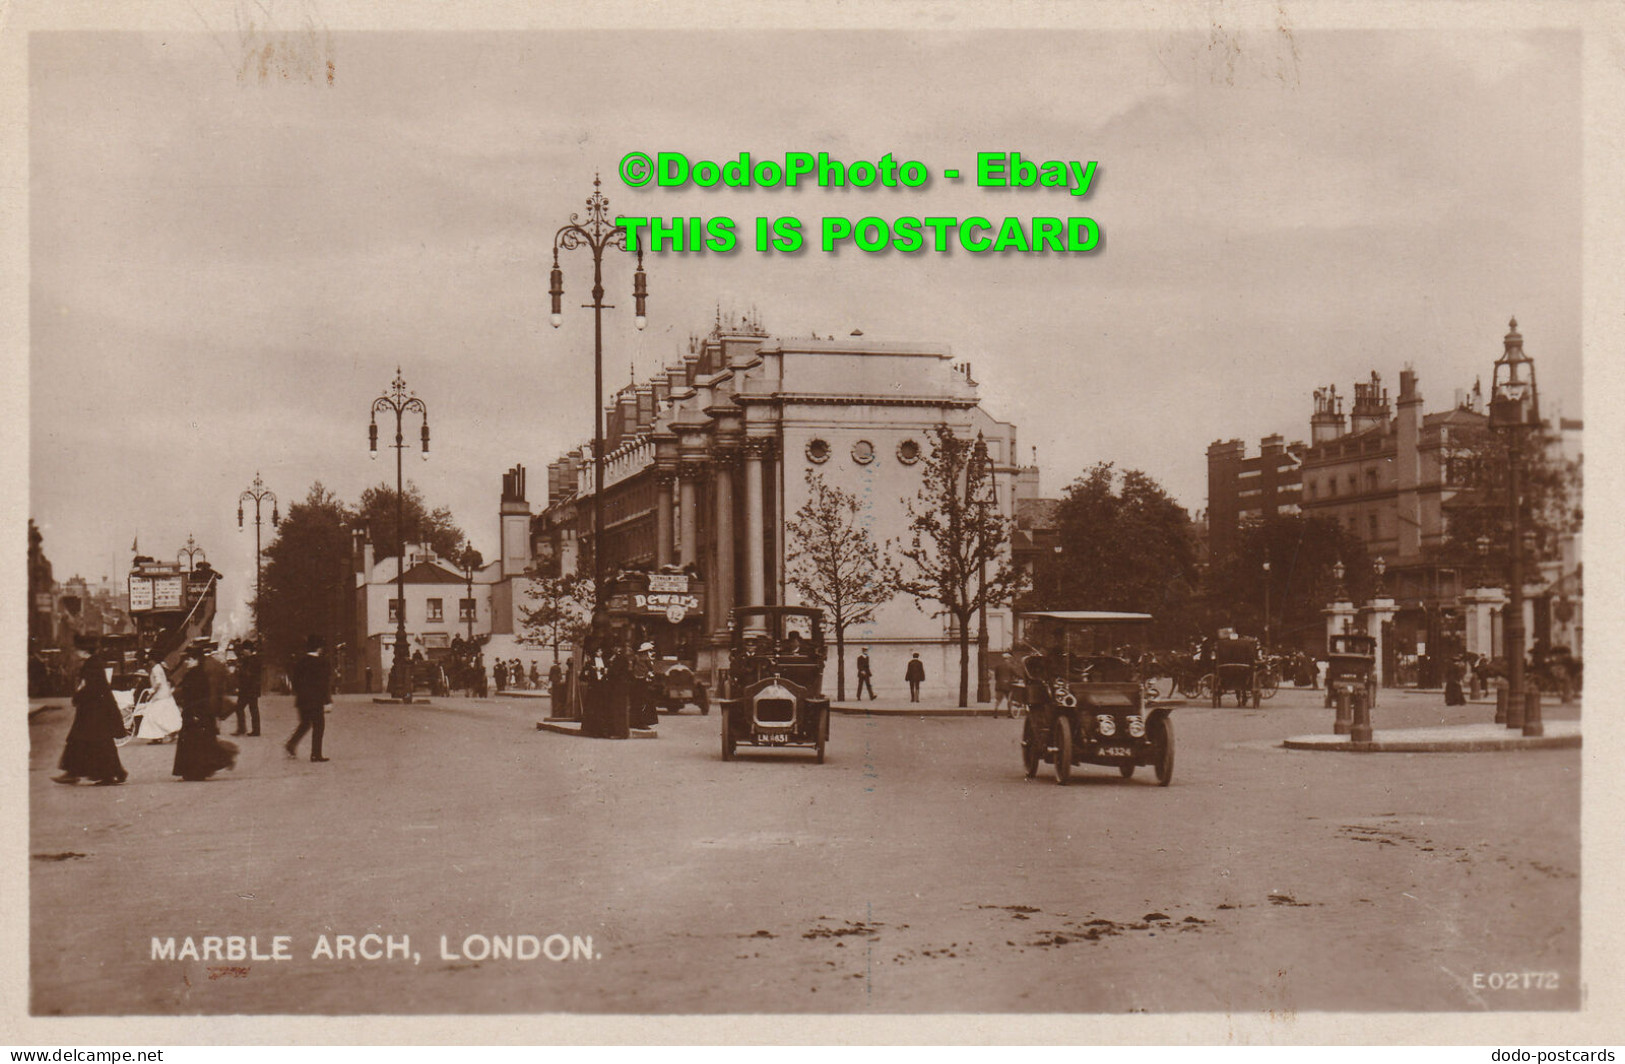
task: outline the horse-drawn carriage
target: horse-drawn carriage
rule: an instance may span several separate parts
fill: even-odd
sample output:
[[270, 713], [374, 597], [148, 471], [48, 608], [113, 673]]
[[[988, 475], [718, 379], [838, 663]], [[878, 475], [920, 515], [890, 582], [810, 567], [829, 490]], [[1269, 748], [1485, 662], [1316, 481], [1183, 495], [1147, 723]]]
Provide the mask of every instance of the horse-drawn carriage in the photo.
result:
[[1212, 648], [1214, 666], [1211, 693], [1211, 706], [1218, 709], [1225, 694], [1235, 694], [1238, 706], [1250, 700], [1254, 709], [1259, 707], [1263, 697], [1263, 666], [1257, 639], [1232, 635], [1215, 639]]

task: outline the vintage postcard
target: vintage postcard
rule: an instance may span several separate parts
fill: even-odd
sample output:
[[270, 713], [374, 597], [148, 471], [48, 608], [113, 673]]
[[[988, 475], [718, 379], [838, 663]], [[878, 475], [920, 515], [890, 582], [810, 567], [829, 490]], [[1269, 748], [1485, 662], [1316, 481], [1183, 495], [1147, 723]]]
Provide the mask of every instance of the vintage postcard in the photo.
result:
[[5, 808], [6, 1042], [231, 1042], [952, 1041], [1597, 1044], [1618, 1040], [1617, 591], [1613, 573], [1621, 20], [1606, 4], [1536, 5], [494, 5], [398, 9], [283, 0], [110, 9], [16, 5], [0, 30], [6, 134], [9, 481], [16, 573]]

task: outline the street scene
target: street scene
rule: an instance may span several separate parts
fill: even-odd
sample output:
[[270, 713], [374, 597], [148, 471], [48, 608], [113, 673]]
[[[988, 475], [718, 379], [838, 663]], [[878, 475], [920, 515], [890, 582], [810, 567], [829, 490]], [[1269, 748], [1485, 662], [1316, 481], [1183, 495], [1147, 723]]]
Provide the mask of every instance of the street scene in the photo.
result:
[[[131, 783], [90, 793], [49, 784], [68, 713], [44, 712], [31, 725], [32, 1010], [37, 1014], [156, 1014], [928, 1012], [1261, 1012], [1574, 1009], [1579, 1004], [1579, 750], [1365, 755], [1283, 750], [1277, 736], [1324, 726], [1320, 692], [1285, 690], [1261, 710], [1179, 706], [1180, 778], [1167, 788], [1111, 770], [1083, 769], [1068, 787], [1023, 775], [1019, 719], [836, 714], [825, 765], [788, 750], [719, 759], [715, 715], [663, 717], [658, 741], [594, 742], [534, 729], [535, 700], [458, 698], [408, 712], [341, 695], [329, 713], [327, 749], [344, 773], [286, 758], [278, 747], [295, 725], [289, 698], [267, 697], [265, 736], [246, 743], [237, 769], [193, 789], [168, 782], [168, 747], [124, 748]], [[263, 956], [286, 935], [288, 959], [153, 959], [153, 941], [254, 936]], [[591, 938], [591, 957], [481, 957], [482, 942], [525, 935]], [[1405, 693], [1385, 713], [1410, 726], [1483, 718], [1487, 705], [1444, 710], [1437, 698]], [[377, 960], [312, 955], [320, 940], [371, 935]], [[411, 956], [385, 957], [388, 938], [410, 939]]]
[[[1105, 32], [1059, 10], [1053, 33], [1001, 28], [590, 27], [333, 30], [312, 5], [271, 6], [250, 22], [201, 4], [178, 31], [29, 33], [29, 391], [26, 720], [13, 719], [30, 1017], [1021, 1015], [1555, 1014], [1582, 1020], [1610, 963], [1581, 912], [1604, 852], [1581, 829], [1606, 673], [1587, 670], [1582, 262], [1582, 33], [1572, 25], [1501, 24], [1476, 31], [1209, 22]], [[652, 85], [615, 77], [602, 55], [631, 56]]]

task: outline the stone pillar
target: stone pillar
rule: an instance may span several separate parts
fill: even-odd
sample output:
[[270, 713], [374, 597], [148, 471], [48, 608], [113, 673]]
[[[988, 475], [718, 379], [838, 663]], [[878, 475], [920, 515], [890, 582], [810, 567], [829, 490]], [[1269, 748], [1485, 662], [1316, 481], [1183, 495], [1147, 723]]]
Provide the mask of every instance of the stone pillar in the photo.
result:
[[728, 625], [728, 613], [735, 604], [734, 587], [734, 505], [733, 478], [737, 460], [737, 451], [730, 449], [719, 449], [712, 454], [712, 481], [714, 502], [714, 536], [715, 561], [712, 571], [713, 600], [715, 608], [712, 620], [716, 631], [726, 633]]
[[674, 503], [673, 492], [674, 474], [664, 471], [656, 472], [656, 566], [663, 567], [671, 565], [673, 560]]
[[1322, 611], [1326, 619], [1326, 632], [1328, 639], [1332, 636], [1346, 632], [1353, 631], [1353, 620], [1356, 615], [1356, 609], [1352, 601], [1339, 600], [1332, 603]]
[[703, 473], [703, 467], [692, 463], [685, 463], [680, 473], [679, 486], [679, 522], [678, 565], [685, 567], [696, 565], [698, 560], [696, 547], [697, 531], [696, 511], [697, 507], [697, 494], [696, 481]]
[[1394, 685], [1398, 677], [1389, 675], [1385, 667], [1385, 646], [1384, 626], [1392, 621], [1397, 611], [1395, 600], [1385, 597], [1373, 598], [1363, 611], [1366, 621], [1367, 633], [1376, 639], [1376, 666], [1378, 671], [1379, 685], [1385, 687]]
[[745, 603], [751, 605], [761, 605], [766, 603], [765, 558], [764, 542], [765, 528], [765, 513], [763, 491], [764, 460], [770, 456], [772, 441], [764, 437], [745, 440], [744, 453], [744, 501], [746, 524], [746, 558]]
[[1487, 659], [1499, 656], [1502, 648], [1495, 640], [1495, 619], [1497, 612], [1504, 607], [1507, 597], [1504, 589], [1496, 587], [1481, 587], [1467, 590], [1462, 597], [1465, 631], [1465, 649], [1467, 653], [1481, 655]]

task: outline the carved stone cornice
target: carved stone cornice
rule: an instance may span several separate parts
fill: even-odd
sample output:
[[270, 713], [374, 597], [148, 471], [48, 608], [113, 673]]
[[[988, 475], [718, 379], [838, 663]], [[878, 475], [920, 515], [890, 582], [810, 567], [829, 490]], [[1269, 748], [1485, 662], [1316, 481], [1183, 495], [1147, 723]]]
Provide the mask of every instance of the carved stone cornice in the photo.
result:
[[751, 436], [744, 439], [742, 443], [742, 448], [745, 458], [763, 461], [772, 459], [775, 455], [777, 450], [777, 440], [772, 437]]

